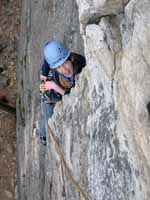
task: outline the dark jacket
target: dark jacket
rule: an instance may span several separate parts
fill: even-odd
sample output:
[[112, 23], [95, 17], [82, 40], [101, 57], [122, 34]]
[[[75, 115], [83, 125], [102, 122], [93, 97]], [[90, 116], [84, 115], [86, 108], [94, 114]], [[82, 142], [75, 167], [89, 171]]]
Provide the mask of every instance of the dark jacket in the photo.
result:
[[[71, 88], [75, 86], [75, 76], [81, 72], [83, 67], [87, 64], [86, 63], [85, 57], [82, 56], [82, 55], [74, 53], [71, 53], [69, 60], [71, 60], [71, 61], [73, 65], [73, 76], [70, 78], [66, 77], [62, 74], [58, 73], [55, 69], [51, 69], [48, 63], [47, 63], [45, 59], [41, 69], [41, 74], [45, 76], [49, 76], [50, 78], [50, 80], [52, 80], [64, 90], [66, 95], [67, 94], [70, 93]], [[58, 93], [53, 90], [49, 90], [51, 91], [46, 91], [47, 96], [53, 101], [58, 101], [62, 99], [62, 96]]]

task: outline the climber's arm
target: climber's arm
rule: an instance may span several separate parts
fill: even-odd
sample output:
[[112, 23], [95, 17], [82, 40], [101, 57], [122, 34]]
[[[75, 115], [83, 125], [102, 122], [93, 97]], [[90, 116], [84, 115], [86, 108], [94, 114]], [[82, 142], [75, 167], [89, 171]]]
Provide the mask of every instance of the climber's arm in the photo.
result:
[[40, 90], [45, 92], [45, 91], [53, 89], [53, 90], [57, 92], [63, 96], [65, 93], [65, 91], [53, 81], [46, 81], [45, 84], [41, 84], [40, 89]]
[[44, 61], [42, 65], [41, 70], [40, 79], [46, 81], [50, 70], [50, 68], [48, 64], [45, 60], [44, 58]]

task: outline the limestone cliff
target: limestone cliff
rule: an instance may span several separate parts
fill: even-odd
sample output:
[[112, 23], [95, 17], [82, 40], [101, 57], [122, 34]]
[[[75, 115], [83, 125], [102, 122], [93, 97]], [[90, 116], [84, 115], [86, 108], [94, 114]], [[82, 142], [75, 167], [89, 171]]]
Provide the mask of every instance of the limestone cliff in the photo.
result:
[[[150, 112], [149, 106], [150, 96], [150, 58], [149, 54], [150, 44], [150, 0], [132, 0], [128, 1], [118, 0], [80, 0], [74, 1], [60, 0], [38, 0], [34, 1], [24, 0], [22, 19], [22, 29], [20, 41], [20, 48], [18, 66], [18, 85], [19, 89], [18, 102], [18, 110], [17, 114], [18, 118], [17, 128], [18, 144], [18, 199], [21, 200], [76, 200], [80, 199], [99, 200], [149, 200], [150, 192], [150, 120], [149, 116]], [[54, 115], [48, 122], [48, 144], [46, 148], [41, 146], [38, 141], [37, 131], [35, 127], [40, 112], [39, 107], [40, 103], [38, 90], [39, 84], [39, 75], [40, 65], [42, 61], [42, 49], [44, 42], [52, 38], [56, 38], [61, 40], [73, 51], [86, 54], [87, 65], [79, 76], [76, 81], [76, 87], [72, 89], [71, 94], [64, 96], [63, 101], [57, 104]]]

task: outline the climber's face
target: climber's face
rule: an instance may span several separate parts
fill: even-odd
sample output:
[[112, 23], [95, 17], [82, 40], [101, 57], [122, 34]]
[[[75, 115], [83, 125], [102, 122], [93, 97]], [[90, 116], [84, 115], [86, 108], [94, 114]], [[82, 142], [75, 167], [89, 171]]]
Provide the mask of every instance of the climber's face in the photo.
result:
[[70, 77], [73, 75], [73, 66], [71, 61], [70, 60], [66, 60], [68, 61], [65, 61], [65, 63], [57, 68], [56, 70], [60, 73], [64, 74], [65, 76]]

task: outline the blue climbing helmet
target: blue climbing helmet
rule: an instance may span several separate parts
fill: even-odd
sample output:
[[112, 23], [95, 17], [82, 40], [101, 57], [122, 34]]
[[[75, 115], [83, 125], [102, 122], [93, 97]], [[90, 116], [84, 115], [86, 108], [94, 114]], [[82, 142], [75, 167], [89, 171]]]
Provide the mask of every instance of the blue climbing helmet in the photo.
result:
[[54, 41], [47, 42], [44, 48], [44, 55], [45, 59], [50, 66], [50, 68], [54, 69], [58, 67], [64, 63], [70, 55], [70, 53], [69, 49], [68, 49], [59, 41], [58, 41], [52, 40]]

